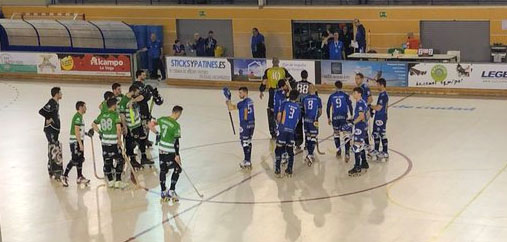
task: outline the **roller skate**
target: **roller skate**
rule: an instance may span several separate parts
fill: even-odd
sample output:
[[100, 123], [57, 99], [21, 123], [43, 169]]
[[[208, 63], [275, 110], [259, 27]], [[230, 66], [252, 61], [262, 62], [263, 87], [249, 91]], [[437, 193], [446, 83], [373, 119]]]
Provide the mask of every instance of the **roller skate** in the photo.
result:
[[389, 160], [389, 154], [386, 152], [381, 152], [379, 155], [379, 159], [384, 162], [390, 161]]
[[308, 155], [305, 157], [305, 161], [308, 166], [311, 167], [314, 161], [314, 159], [313, 155]]
[[288, 169], [285, 170], [285, 175], [289, 178], [290, 178], [294, 175], [293, 174], [292, 170]]
[[301, 151], [302, 150], [301, 146], [296, 146], [294, 152], [296, 153]]
[[348, 171], [348, 175], [352, 177], [361, 176], [361, 167], [357, 166], [356, 166], [355, 167]]
[[125, 189], [127, 186], [127, 184], [121, 181], [116, 181], [114, 184], [114, 188], [117, 189]]
[[249, 161], [243, 160], [245, 161], [240, 162], [239, 165], [241, 169], [249, 169], [249, 171], [252, 167], [251, 162]]
[[179, 202], [179, 197], [175, 191], [173, 190], [169, 190], [169, 194], [171, 199], [172, 199], [173, 202]]
[[274, 173], [276, 178], [282, 178], [282, 175], [280, 169], [275, 169], [275, 172]]
[[345, 156], [345, 160], [344, 158], [346, 164], [347, 163], [350, 161], [350, 154], [346, 153]]
[[338, 158], [342, 156], [342, 152], [341, 149], [338, 149], [336, 153], [336, 157]]
[[69, 186], [68, 181], [68, 177], [66, 176], [61, 176], [60, 179], [61, 177], [60, 182], [62, 183], [63, 187], [67, 187]]
[[169, 191], [162, 191], [161, 194], [161, 202], [168, 202], [172, 199], [171, 198]]
[[367, 161], [363, 161], [361, 165], [361, 169], [365, 171], [366, 173], [369, 168], [369, 165]]
[[368, 155], [369, 159], [373, 161], [379, 160], [379, 156], [380, 154], [378, 151], [374, 150], [368, 153]]
[[142, 156], [141, 162], [141, 166], [144, 167], [142, 168], [147, 167], [151, 169], [154, 167], [154, 162], [152, 160], [148, 159], [146, 155], [144, 153]]
[[132, 167], [134, 170], [134, 171], [138, 172], [136, 171], [142, 170], [143, 166], [139, 163], [136, 161], [135, 157], [131, 157], [131, 160], [130, 160]]
[[76, 181], [77, 184], [79, 185], [83, 184], [82, 185], [88, 186], [90, 184], [90, 180], [86, 178], [83, 176], [79, 177], [78, 177]]

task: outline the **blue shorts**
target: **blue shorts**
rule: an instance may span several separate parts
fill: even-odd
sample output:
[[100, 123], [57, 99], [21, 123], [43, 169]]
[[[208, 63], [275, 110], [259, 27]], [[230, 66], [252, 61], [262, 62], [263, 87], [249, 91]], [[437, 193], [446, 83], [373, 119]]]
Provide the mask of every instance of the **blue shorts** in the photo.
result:
[[366, 133], [367, 126], [363, 127], [364, 126], [357, 126], [357, 124], [354, 130], [354, 142], [364, 143], [367, 136], [367, 131]]
[[318, 131], [319, 131], [317, 126], [315, 126], [315, 124], [313, 120], [305, 120], [304, 123], [304, 132], [307, 134], [318, 135]]
[[379, 135], [381, 136], [385, 135], [386, 131], [386, 126], [387, 120], [385, 119], [375, 119], [374, 121], [372, 134], [375, 136], [375, 135]]
[[252, 137], [253, 137], [255, 125], [253, 124], [240, 124], [239, 130], [240, 134], [240, 140], [243, 141], [251, 141]]
[[343, 131], [344, 126], [348, 125], [347, 124], [347, 123], [346, 119], [333, 119], [332, 122], [332, 124], [334, 131]]
[[295, 142], [295, 135], [294, 131], [281, 130], [278, 135], [276, 143], [278, 144], [276, 145], [283, 146], [287, 145], [289, 146], [293, 146]]

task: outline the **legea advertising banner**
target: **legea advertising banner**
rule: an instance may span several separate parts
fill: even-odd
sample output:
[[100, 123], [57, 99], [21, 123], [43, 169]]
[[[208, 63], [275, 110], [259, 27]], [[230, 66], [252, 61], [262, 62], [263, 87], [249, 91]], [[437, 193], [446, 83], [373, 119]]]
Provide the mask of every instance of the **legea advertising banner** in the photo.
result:
[[435, 63], [419, 63], [417, 64], [409, 64], [409, 87], [424, 87], [447, 88], [464, 88], [487, 89], [507, 89], [507, 65], [499, 64], [477, 64], [455, 63], [451, 64]]
[[356, 73], [362, 73], [368, 81], [372, 81], [381, 78], [386, 79], [388, 86], [407, 86], [407, 64], [400, 62], [388, 62], [366, 61], [343, 61], [321, 60], [321, 78], [322, 84], [332, 84], [338, 80], [348, 85], [355, 85], [354, 80]]
[[58, 59], [60, 60], [61, 74], [84, 75], [114, 76], [131, 76], [131, 61], [129, 55], [117, 54], [58, 54]]
[[166, 57], [167, 73], [168, 78], [173, 79], [184, 79], [203, 80], [226, 81], [232, 81], [231, 65], [227, 59], [223, 58], [208, 58], [188, 57], [184, 57], [170, 56]]

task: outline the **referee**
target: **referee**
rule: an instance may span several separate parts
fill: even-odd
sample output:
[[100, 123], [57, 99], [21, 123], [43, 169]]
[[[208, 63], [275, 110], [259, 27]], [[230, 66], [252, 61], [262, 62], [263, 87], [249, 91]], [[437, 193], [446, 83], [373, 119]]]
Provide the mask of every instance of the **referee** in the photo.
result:
[[279, 59], [275, 56], [272, 61], [273, 67], [266, 69], [264, 75], [262, 79], [262, 83], [259, 88], [260, 94], [260, 99], [264, 98], [264, 92], [267, 88], [269, 93], [267, 113], [268, 119], [269, 129], [272, 139], [276, 139], [276, 118], [274, 114], [274, 93], [277, 87], [278, 81], [284, 79], [289, 81], [291, 86], [295, 85], [294, 81], [292, 77], [286, 69], [282, 67], [279, 67]]

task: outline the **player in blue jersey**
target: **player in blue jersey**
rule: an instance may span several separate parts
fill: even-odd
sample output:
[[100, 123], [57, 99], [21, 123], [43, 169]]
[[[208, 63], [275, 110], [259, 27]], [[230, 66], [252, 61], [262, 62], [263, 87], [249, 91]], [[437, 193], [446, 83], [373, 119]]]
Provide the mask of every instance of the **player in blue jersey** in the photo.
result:
[[316, 91], [314, 85], [309, 85], [309, 89], [308, 94], [302, 99], [303, 111], [304, 115], [303, 119], [305, 136], [305, 146], [308, 152], [306, 159], [308, 166], [311, 166], [314, 161], [314, 156], [313, 154], [317, 140], [318, 132], [318, 120], [322, 113], [322, 103], [321, 98], [317, 96]]
[[[371, 106], [372, 110], [375, 110], [375, 114], [372, 135], [374, 139], [375, 150], [373, 152], [373, 156], [383, 159], [387, 161], [389, 157], [388, 152], [388, 141], [386, 133], [386, 125], [388, 117], [388, 109], [389, 97], [386, 90], [386, 80], [382, 78], [377, 80], [377, 85], [380, 90], [378, 97], [377, 104]], [[382, 152], [379, 152], [381, 141], [382, 143]]]
[[362, 98], [363, 91], [360, 87], [356, 87], [353, 91], [353, 97], [356, 101], [356, 106], [354, 112], [353, 120], [352, 121], [354, 125], [354, 138], [353, 149], [355, 157], [355, 164], [353, 168], [348, 172], [350, 176], [356, 176], [361, 175], [362, 169], [367, 170], [369, 166], [366, 159], [365, 149], [365, 140], [367, 137], [365, 131], [367, 127], [366, 115], [368, 107], [366, 103]]
[[240, 168], [251, 168], [252, 137], [254, 132], [255, 124], [254, 108], [254, 104], [252, 100], [248, 96], [248, 87], [239, 87], [239, 98], [242, 100], [235, 105], [229, 100], [225, 101], [230, 111], [231, 110], [239, 110], [239, 114], [240, 128], [239, 127], [240, 134], [240, 138], [244, 153], [244, 160], [240, 164]]
[[328, 120], [328, 124], [333, 126], [334, 134], [334, 139], [337, 150], [336, 156], [340, 157], [342, 153], [341, 144], [341, 133], [349, 133], [348, 136], [344, 134], [345, 150], [345, 160], [347, 163], [350, 159], [350, 131], [347, 129], [348, 127], [347, 121], [349, 112], [352, 117], [353, 111], [352, 103], [348, 94], [342, 91], [342, 87], [343, 85], [341, 81], [336, 81], [335, 83], [336, 91], [328, 97], [326, 112]]
[[275, 117], [276, 117], [279, 111], [279, 109], [282, 103], [286, 101], [289, 93], [291, 89], [291, 87], [288, 81], [284, 79], [280, 79], [278, 83], [278, 89], [275, 91], [274, 96], [274, 103], [273, 105], [274, 109], [274, 113]]
[[281, 156], [285, 150], [288, 154], [288, 165], [284, 173], [289, 177], [291, 177], [293, 172], [294, 152], [295, 133], [296, 127], [299, 121], [301, 114], [301, 110], [297, 100], [299, 96], [299, 92], [296, 90], [291, 90], [289, 94], [289, 101], [283, 102], [280, 108], [280, 111], [277, 116], [278, 126], [278, 132], [277, 143], [275, 151], [275, 176], [281, 177]]
[[366, 102], [368, 109], [366, 112], [366, 123], [367, 123], [365, 132], [366, 132], [365, 144], [369, 147], [370, 144], [368, 128], [369, 126], [369, 120], [372, 116], [371, 108], [370, 108], [373, 101], [373, 99], [371, 95], [371, 91], [368, 85], [364, 80], [365, 79], [363, 74], [361, 73], [356, 73], [355, 78], [355, 82], [357, 86], [358, 87], [359, 87], [363, 90], [363, 94], [361, 96], [362, 99]]

